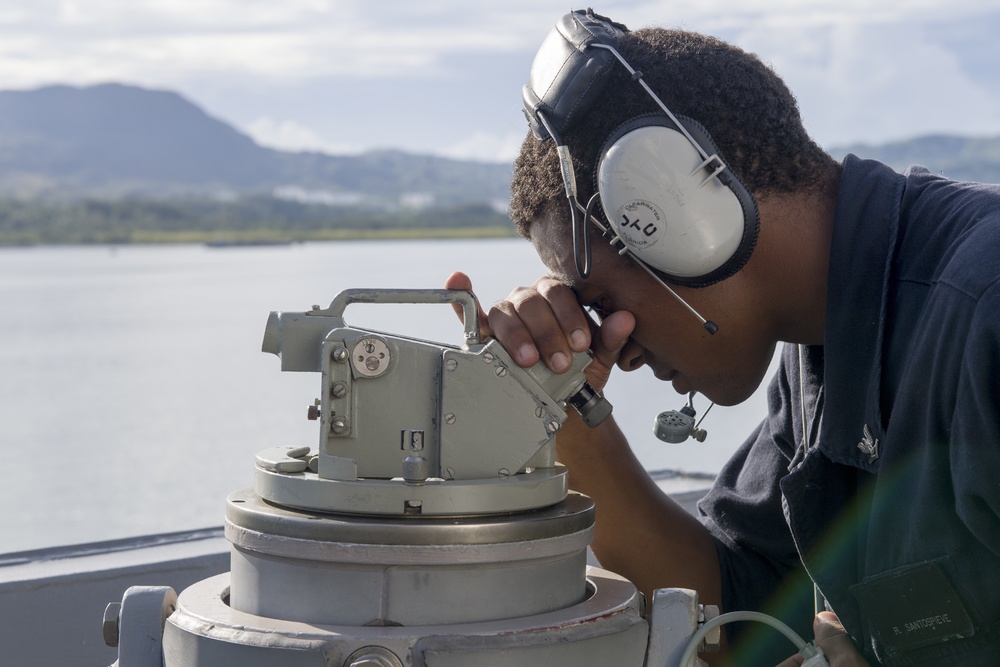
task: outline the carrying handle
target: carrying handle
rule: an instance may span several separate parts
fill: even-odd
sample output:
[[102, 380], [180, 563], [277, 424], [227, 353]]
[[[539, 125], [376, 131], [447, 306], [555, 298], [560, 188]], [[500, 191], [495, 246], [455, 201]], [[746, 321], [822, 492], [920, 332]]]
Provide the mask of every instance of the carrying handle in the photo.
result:
[[479, 306], [471, 292], [463, 290], [437, 289], [411, 289], [391, 288], [379, 289], [355, 288], [342, 291], [332, 301], [326, 314], [341, 318], [348, 304], [357, 303], [390, 304], [459, 304], [463, 307], [466, 346], [480, 344], [479, 321]]

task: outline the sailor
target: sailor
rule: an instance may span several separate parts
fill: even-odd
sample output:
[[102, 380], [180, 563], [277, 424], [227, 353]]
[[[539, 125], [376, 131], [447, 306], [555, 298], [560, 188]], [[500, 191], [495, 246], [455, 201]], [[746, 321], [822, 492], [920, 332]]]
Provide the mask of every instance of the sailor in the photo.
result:
[[[694, 519], [651, 482], [612, 418], [590, 430], [572, 416], [558, 436], [558, 459], [569, 468], [570, 486], [597, 501], [597, 529], [593, 548], [603, 566], [629, 578], [648, 596], [659, 587], [688, 587], [724, 610], [763, 610], [820, 641], [833, 665], [1000, 665], [1000, 286], [1000, 186], [952, 182], [918, 167], [901, 174], [878, 162], [850, 156], [838, 163], [806, 135], [794, 97], [776, 74], [757, 57], [709, 36], [658, 28], [631, 31], [599, 15], [577, 11], [563, 19], [537, 55], [524, 97], [531, 129], [515, 162], [510, 213], [518, 233], [530, 241], [550, 272], [494, 305], [480, 323], [524, 367], [541, 360], [556, 372], [568, 369], [570, 351], [594, 350], [589, 383], [602, 388], [614, 366], [629, 372], [645, 366], [683, 396], [696, 391], [725, 406], [746, 400], [762, 382], [777, 345], [781, 345], [780, 368], [768, 386], [768, 413], [724, 467]], [[728, 654], [738, 664], [777, 664], [791, 652], [755, 627], [728, 626]], [[456, 272], [445, 281], [449, 288], [472, 289], [471, 278]], [[827, 610], [814, 615], [814, 583]], [[599, 327], [583, 310], [598, 314]]]

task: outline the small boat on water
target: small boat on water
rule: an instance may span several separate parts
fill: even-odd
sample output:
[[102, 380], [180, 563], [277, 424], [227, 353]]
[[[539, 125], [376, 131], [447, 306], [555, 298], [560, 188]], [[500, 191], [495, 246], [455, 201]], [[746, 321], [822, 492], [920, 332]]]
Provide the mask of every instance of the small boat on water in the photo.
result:
[[211, 248], [227, 248], [250, 247], [283, 246], [293, 245], [294, 241], [290, 239], [247, 239], [243, 240], [231, 239], [217, 239], [205, 242], [205, 246]]

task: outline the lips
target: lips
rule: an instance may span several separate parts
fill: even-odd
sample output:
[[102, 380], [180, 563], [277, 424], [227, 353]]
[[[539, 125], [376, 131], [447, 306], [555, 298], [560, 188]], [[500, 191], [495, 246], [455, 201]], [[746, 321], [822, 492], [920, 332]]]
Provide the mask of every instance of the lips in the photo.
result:
[[654, 377], [662, 381], [672, 381], [676, 374], [676, 370], [653, 369]]
[[670, 382], [677, 393], [682, 394], [686, 394], [690, 391], [689, 384], [686, 378], [674, 369], [653, 369], [654, 377], [662, 381]]

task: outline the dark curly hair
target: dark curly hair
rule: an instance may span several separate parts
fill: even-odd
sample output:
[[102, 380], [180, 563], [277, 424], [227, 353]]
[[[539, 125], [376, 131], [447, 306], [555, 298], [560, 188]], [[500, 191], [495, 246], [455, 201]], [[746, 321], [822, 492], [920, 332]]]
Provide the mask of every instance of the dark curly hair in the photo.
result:
[[[709, 130], [724, 160], [754, 195], [826, 190], [838, 177], [841, 166], [809, 137], [802, 124], [796, 100], [781, 79], [756, 56], [712, 37], [679, 30], [648, 28], [627, 33], [621, 38], [618, 50], [674, 113], [694, 118]], [[599, 102], [562, 137], [572, 153], [581, 202], [586, 202], [594, 190], [594, 171], [600, 150], [607, 137], [621, 124], [639, 115], [662, 112], [623, 67], [615, 66], [606, 89], [604, 103]], [[530, 239], [531, 222], [543, 216], [560, 215], [568, 223], [568, 210], [555, 147], [551, 140], [539, 141], [529, 132], [515, 161], [511, 189], [510, 214], [519, 235]]]

